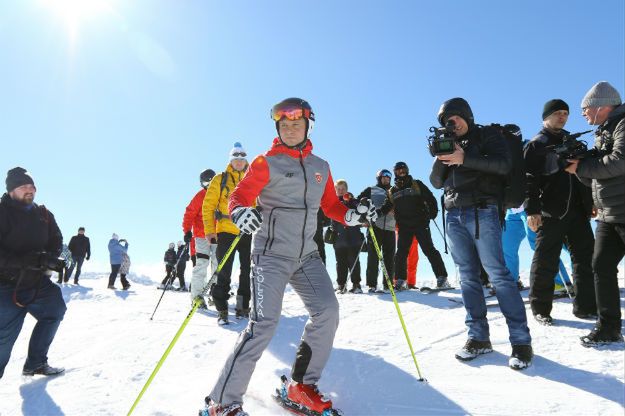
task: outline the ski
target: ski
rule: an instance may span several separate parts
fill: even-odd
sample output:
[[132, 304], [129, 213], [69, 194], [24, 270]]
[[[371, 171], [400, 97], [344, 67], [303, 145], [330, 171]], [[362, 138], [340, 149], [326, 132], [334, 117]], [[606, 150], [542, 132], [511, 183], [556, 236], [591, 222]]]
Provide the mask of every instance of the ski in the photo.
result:
[[321, 412], [314, 411], [306, 408], [300, 404], [292, 401], [288, 399], [287, 389], [288, 379], [283, 374], [281, 377], [281, 387], [276, 389], [276, 394], [272, 396], [279, 405], [285, 409], [297, 415], [306, 416], [343, 416], [343, 414], [340, 410], [332, 408], [326, 409]]
[[433, 293], [435, 293], [443, 291], [455, 290], [457, 288], [453, 287], [435, 288], [431, 288], [425, 286], [418, 289], [420, 292], [428, 294]]

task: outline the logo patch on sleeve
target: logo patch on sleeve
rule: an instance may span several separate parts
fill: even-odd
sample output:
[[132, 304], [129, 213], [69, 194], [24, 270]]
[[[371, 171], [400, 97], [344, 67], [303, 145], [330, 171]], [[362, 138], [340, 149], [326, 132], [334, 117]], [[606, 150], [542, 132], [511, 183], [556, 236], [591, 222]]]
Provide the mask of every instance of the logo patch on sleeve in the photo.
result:
[[317, 172], [315, 174], [315, 178], [317, 182], [317, 183], [321, 183], [323, 178], [322, 177], [321, 173]]

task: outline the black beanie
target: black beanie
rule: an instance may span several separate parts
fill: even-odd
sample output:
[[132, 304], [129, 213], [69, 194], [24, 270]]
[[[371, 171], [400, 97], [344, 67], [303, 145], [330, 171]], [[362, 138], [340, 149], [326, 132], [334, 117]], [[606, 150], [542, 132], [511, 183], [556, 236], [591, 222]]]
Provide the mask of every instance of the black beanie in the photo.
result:
[[561, 110], [565, 110], [569, 113], [569, 108], [568, 104], [564, 101], [560, 99], [553, 99], [546, 102], [543, 109], [542, 118], [544, 120], [552, 114], [557, 111]]
[[28, 172], [24, 169], [20, 167], [15, 167], [7, 172], [6, 185], [7, 192], [11, 192], [18, 187], [28, 184], [34, 185], [34, 181]]
[[474, 119], [472, 111], [468, 103], [465, 99], [458, 97], [446, 101], [442, 104], [439, 110], [438, 115], [438, 120], [441, 126], [445, 125], [449, 117], [455, 115], [461, 117], [468, 125], [470, 128], [474, 123]]

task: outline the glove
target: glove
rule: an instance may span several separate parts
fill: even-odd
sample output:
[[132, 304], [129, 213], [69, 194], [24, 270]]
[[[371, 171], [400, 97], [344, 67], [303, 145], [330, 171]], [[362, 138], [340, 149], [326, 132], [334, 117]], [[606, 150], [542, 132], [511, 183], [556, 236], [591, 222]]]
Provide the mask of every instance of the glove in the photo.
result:
[[44, 263], [42, 268], [45, 270], [51, 270], [56, 272], [60, 272], [64, 269], [66, 265], [65, 260], [62, 259], [55, 256], [50, 255], [46, 255], [44, 259]]
[[346, 212], [345, 217], [345, 221], [346, 225], [351, 226], [358, 226], [366, 222], [373, 222], [377, 219], [378, 215], [374, 206], [369, 199], [363, 198], [360, 202], [355, 209], [350, 209]]
[[262, 223], [262, 217], [260, 213], [254, 208], [248, 207], [236, 207], [232, 212], [231, 216], [233, 223], [239, 228], [241, 232], [248, 234], [252, 234], [259, 229]]
[[184, 242], [187, 243], [191, 242], [193, 233], [189, 230], [184, 235]]
[[378, 211], [375, 206], [370, 199], [366, 198], [362, 198], [355, 210], [363, 216], [364, 214], [364, 222], [366, 221], [370, 223], [375, 222], [378, 217]]

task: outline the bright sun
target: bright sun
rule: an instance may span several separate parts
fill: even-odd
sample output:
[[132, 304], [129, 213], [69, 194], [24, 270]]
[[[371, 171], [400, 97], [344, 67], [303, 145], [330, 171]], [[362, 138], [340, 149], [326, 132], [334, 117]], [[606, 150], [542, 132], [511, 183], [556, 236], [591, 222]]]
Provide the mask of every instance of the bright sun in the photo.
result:
[[76, 36], [80, 24], [91, 18], [110, 12], [111, 8], [110, 0], [40, 0], [43, 6], [65, 21], [68, 30], [72, 39]]

